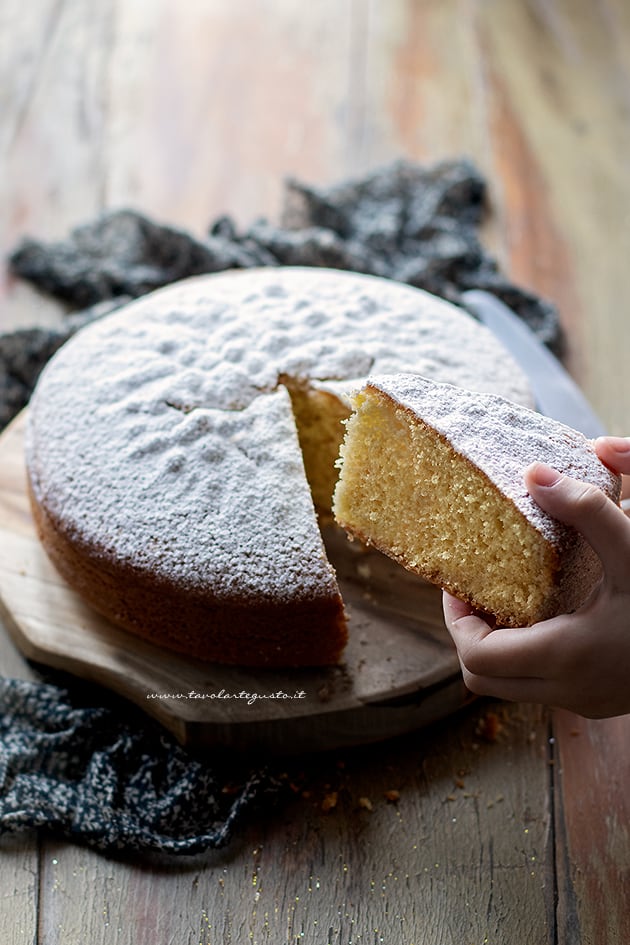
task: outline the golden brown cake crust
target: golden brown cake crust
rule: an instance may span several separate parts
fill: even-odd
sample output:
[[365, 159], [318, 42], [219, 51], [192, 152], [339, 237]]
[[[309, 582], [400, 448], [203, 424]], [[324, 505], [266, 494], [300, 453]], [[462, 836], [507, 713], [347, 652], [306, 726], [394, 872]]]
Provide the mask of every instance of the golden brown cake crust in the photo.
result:
[[[336, 664], [341, 657], [347, 638], [347, 628], [341, 595], [322, 595], [286, 603], [261, 600], [242, 602], [211, 601], [208, 595], [195, 595], [147, 573], [135, 574], [127, 567], [99, 553], [97, 548], [82, 545], [66, 535], [62, 527], [52, 521], [29, 489], [32, 513], [39, 537], [49, 557], [63, 578], [98, 612], [123, 628], [156, 644], [198, 659], [242, 666], [282, 667]], [[336, 627], [336, 633], [322, 633], [322, 628]]]

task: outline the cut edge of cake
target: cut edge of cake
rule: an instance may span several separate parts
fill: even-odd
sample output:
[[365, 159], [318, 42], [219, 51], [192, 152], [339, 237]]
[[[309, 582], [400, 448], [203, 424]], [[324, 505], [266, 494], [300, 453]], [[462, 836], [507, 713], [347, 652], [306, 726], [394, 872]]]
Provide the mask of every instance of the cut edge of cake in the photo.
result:
[[335, 520], [348, 532], [496, 619], [501, 626], [525, 626], [580, 606], [601, 575], [600, 559], [577, 531], [549, 517], [527, 494], [522, 474], [531, 461], [546, 461], [568, 474], [596, 485], [617, 502], [621, 481], [601, 463], [588, 440], [575, 430], [496, 395], [475, 393], [410, 374], [371, 378], [353, 397], [354, 411], [347, 424], [333, 506]]

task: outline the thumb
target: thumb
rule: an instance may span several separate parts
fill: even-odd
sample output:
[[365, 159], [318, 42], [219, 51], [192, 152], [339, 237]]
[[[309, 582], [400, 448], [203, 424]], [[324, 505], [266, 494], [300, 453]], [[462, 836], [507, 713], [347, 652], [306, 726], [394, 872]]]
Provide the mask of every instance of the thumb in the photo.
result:
[[602, 490], [595, 486], [564, 475], [544, 463], [534, 463], [525, 470], [524, 477], [529, 493], [536, 503], [554, 518], [577, 529], [589, 543], [601, 559], [604, 569], [610, 578], [618, 574], [624, 584], [628, 582], [627, 557], [630, 553], [630, 522], [616, 504], [606, 496]]

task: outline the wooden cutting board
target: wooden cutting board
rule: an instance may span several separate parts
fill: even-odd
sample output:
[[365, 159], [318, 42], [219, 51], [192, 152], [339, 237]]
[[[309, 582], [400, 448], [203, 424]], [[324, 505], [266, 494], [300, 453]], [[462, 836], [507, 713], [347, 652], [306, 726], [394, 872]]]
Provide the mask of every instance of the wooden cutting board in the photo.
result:
[[258, 670], [199, 663], [149, 644], [118, 628], [92, 610], [65, 583], [49, 561], [36, 536], [26, 492], [23, 444], [26, 415], [25, 411], [0, 435], [0, 608], [7, 627], [20, 651], [29, 659], [103, 685], [132, 701], [158, 720], [185, 745], [282, 752], [337, 748], [375, 741], [419, 728], [461, 709], [471, 698], [461, 679], [457, 658], [442, 618], [440, 591], [377, 553], [352, 542], [334, 524], [324, 527], [324, 538], [350, 617], [350, 638], [342, 666], [307, 670]]

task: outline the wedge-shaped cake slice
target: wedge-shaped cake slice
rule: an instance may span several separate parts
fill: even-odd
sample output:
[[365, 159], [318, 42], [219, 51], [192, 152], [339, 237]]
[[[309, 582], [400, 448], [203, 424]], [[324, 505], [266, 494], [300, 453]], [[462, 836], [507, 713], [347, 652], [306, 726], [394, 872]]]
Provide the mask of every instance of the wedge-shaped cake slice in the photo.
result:
[[334, 497], [334, 513], [338, 523], [353, 535], [381, 550], [408, 568], [493, 616], [501, 626], [525, 626], [580, 606], [602, 573], [598, 557], [576, 530], [551, 518], [528, 495], [523, 478], [524, 469], [535, 460], [549, 463], [567, 475], [596, 485], [617, 502], [621, 481], [602, 464], [589, 441], [582, 434], [558, 422], [495, 395], [469, 391], [408, 374], [374, 377], [355, 395], [340, 458], [341, 473]]

